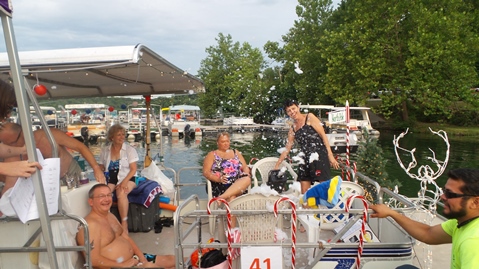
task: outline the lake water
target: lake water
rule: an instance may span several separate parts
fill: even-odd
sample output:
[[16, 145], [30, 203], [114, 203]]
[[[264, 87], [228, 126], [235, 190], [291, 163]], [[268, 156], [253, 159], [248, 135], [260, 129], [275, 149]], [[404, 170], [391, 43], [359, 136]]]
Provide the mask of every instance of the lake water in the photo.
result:
[[[202, 166], [203, 159], [209, 151], [216, 149], [216, 136], [208, 136], [193, 140], [175, 139], [164, 135], [161, 142], [153, 142], [150, 146], [152, 157], [163, 152], [165, 166], [178, 171], [182, 168]], [[247, 162], [254, 158], [260, 159], [266, 157], [279, 156], [278, 150], [285, 145], [287, 133], [232, 133], [231, 138], [231, 147], [242, 152]], [[455, 137], [449, 137], [450, 148], [448, 164], [444, 174], [436, 182], [442, 187], [447, 179], [446, 174], [448, 170], [461, 167], [479, 168], [478, 144], [475, 137]], [[435, 152], [437, 160], [445, 160], [446, 143], [439, 137], [432, 134], [420, 134], [408, 133], [400, 142], [401, 146], [409, 150], [416, 148], [415, 153], [418, 166], [429, 165], [434, 171], [438, 170], [434, 164], [426, 158], [433, 156], [429, 148]], [[408, 176], [398, 163], [394, 152], [393, 139], [394, 135], [398, 136], [401, 133], [393, 133], [381, 132], [379, 140], [386, 161], [386, 170], [390, 178], [399, 179], [402, 185], [399, 192], [408, 196], [415, 196], [419, 188], [419, 181]], [[201, 184], [204, 180], [199, 169], [181, 172], [181, 181]], [[190, 187], [187, 191], [182, 191], [182, 197], [195, 193], [202, 198], [206, 197], [204, 186]], [[138, 150], [141, 162], [144, 158], [144, 142], [132, 143]], [[403, 152], [401, 156], [406, 167], [412, 158]], [[99, 154], [100, 145], [91, 145], [90, 148], [95, 155]], [[143, 167], [140, 162], [138, 167]]]

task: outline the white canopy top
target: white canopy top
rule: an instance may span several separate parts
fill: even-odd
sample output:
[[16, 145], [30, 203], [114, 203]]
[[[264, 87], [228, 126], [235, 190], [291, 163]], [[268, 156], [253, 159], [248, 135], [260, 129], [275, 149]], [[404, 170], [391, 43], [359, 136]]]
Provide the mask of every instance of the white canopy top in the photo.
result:
[[186, 105], [178, 105], [174, 106], [170, 106], [169, 109], [171, 111], [200, 111], [200, 108], [198, 106]]
[[[110, 96], [143, 95], [164, 94], [179, 94], [203, 92], [204, 86], [202, 81], [175, 66], [144, 45], [139, 44], [134, 46], [123, 46], [69, 49], [19, 52], [19, 57], [23, 72], [31, 88], [38, 82], [46, 86], [48, 90], [44, 96], [37, 96], [38, 99], [55, 98], [89, 97]], [[0, 53], [0, 79], [7, 81], [11, 80], [10, 75], [10, 68], [7, 53]]]

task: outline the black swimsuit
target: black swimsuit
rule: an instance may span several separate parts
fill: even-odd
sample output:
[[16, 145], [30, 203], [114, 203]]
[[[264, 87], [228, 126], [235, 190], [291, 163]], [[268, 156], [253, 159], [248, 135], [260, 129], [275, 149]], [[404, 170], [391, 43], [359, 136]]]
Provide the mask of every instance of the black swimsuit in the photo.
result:
[[[315, 129], [310, 125], [307, 124], [309, 114], [307, 114], [304, 125], [296, 131], [292, 130], [295, 132], [295, 138], [305, 156], [303, 156], [304, 164], [299, 164], [298, 179], [301, 181], [325, 181], [331, 178], [330, 166], [328, 157], [328, 153], [322, 139]], [[310, 157], [312, 153], [318, 153], [320, 159], [310, 164]]]

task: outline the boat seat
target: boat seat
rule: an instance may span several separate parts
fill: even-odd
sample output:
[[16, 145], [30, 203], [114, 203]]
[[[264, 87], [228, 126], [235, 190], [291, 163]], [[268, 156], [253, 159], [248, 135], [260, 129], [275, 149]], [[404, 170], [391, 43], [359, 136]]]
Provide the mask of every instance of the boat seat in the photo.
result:
[[[88, 203], [88, 193], [91, 188], [99, 182], [92, 181], [87, 184], [81, 185], [78, 188], [68, 189], [64, 185], [61, 192], [62, 202], [62, 208], [64, 212], [70, 215], [73, 215], [84, 218], [88, 215], [91, 209], [90, 205]], [[76, 240], [76, 234], [78, 230], [78, 221], [70, 220], [51, 221], [54, 242], [56, 246], [66, 246], [77, 245]], [[83, 254], [79, 252], [58, 252], [57, 256], [59, 268], [72, 269], [77, 268], [81, 268], [85, 262]], [[49, 262], [46, 253], [41, 253], [39, 263], [40, 268], [49, 268]]]
[[241, 232], [241, 243], [248, 243], [274, 242], [275, 230], [279, 225], [280, 218], [275, 217], [274, 214], [254, 213], [254, 210], [272, 210], [274, 204], [281, 196], [272, 195], [270, 196], [266, 196], [257, 193], [255, 194], [246, 194], [233, 199], [229, 204], [231, 210], [242, 210], [251, 211], [251, 214], [237, 216], [236, 219]]
[[[213, 238], [214, 237], [216, 232], [217, 232], [216, 223], [217, 225], [217, 217], [214, 215], [210, 215], [209, 218], [209, 228], [210, 234]], [[212, 194], [212, 188], [211, 181], [207, 179], [206, 178], [207, 188], [207, 197], [209, 202], [213, 197]], [[216, 203], [212, 203], [211, 205], [211, 209], [214, 210], [218, 209], [217, 208], [217, 204]], [[248, 194], [251, 190], [251, 184], [248, 188]], [[222, 236], [224, 235], [220, 235], [218, 236]]]
[[[40, 221], [34, 220], [24, 224], [18, 221], [0, 221], [0, 247], [15, 247], [22, 246], [32, 238], [33, 243], [28, 246], [45, 246], [42, 235], [35, 237], [35, 234], [40, 227]], [[98, 182], [94, 181], [73, 189], [68, 190], [66, 186], [62, 187], [61, 192], [62, 210], [69, 215], [75, 215], [79, 217], [85, 217], [90, 211], [90, 207], [88, 203], [88, 192], [93, 185]], [[17, 253], [7, 253], [0, 253], [0, 268], [12, 268], [33, 269], [42, 268], [46, 269], [50, 268], [47, 252]], [[77, 246], [76, 241], [76, 234], [78, 230], [78, 222], [70, 219], [64, 219], [60, 220], [51, 220], [52, 233], [55, 246]], [[59, 252], [56, 254], [59, 268], [66, 269], [70, 269], [83, 268], [84, 260], [83, 255], [79, 252], [67, 251], [69, 252]]]
[[[340, 214], [321, 214], [318, 218], [317, 214], [302, 214], [298, 215], [298, 219], [305, 229], [307, 233], [308, 238], [308, 242], [319, 242], [320, 229], [328, 230], [332, 230], [337, 227], [343, 224], [349, 217], [349, 213], [342, 213]], [[347, 181], [342, 181], [340, 189], [341, 193], [339, 201], [331, 210], [344, 209], [346, 200], [350, 197], [354, 195], [364, 195], [364, 189], [358, 184], [353, 182]], [[352, 207], [362, 208], [362, 204], [358, 205], [359, 201], [353, 201]], [[324, 209], [328, 209], [325, 206]]]
[[[234, 243], [239, 243], [249, 245], [261, 243], [272, 243], [276, 242], [276, 228], [282, 229], [282, 215], [277, 217], [271, 212], [267, 214], [253, 212], [256, 210], [265, 210], [272, 211], [275, 203], [282, 196], [274, 195], [266, 196], [262, 194], [256, 193], [254, 194], [247, 194], [237, 197], [228, 203], [234, 217], [234, 211], [237, 210], [252, 212], [245, 215], [235, 215], [236, 223], [239, 228], [239, 236], [233, 232]], [[233, 268], [240, 268], [239, 249], [233, 249], [232, 253], [233, 261]], [[282, 203], [278, 209], [286, 209], [291, 206], [287, 203]]]
[[[268, 180], [268, 174], [275, 166], [279, 158], [275, 157], [267, 157], [262, 159], [253, 164], [252, 171], [251, 170], [254, 187], [261, 185], [261, 183], [266, 183]], [[291, 164], [283, 160], [280, 166], [280, 170], [285, 166], [293, 181], [296, 181], [298, 176], [292, 167]]]

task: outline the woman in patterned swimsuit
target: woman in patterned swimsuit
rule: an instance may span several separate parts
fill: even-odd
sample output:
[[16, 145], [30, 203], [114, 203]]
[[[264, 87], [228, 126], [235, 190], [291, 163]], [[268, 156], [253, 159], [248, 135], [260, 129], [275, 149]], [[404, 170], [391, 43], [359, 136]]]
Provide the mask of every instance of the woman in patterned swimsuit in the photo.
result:
[[298, 178], [301, 184], [301, 192], [305, 193], [315, 181], [325, 181], [331, 178], [330, 166], [336, 169], [340, 167], [332, 152], [326, 135], [323, 127], [319, 119], [313, 114], [308, 113], [304, 114], [300, 113], [299, 107], [296, 101], [289, 100], [284, 103], [284, 108], [287, 114], [293, 121], [293, 125], [288, 134], [288, 140], [285, 149], [281, 154], [276, 164], [275, 169], [279, 168], [281, 163], [289, 153], [296, 139], [301, 148], [303, 163], [299, 163]]
[[229, 201], [242, 194], [247, 190], [251, 183], [250, 170], [244, 158], [240, 152], [230, 148], [230, 138], [229, 133], [223, 132], [218, 135], [217, 141], [218, 149], [214, 151], [209, 152], [204, 161], [203, 166], [203, 174], [212, 184], [212, 193], [213, 197], [219, 197]]

